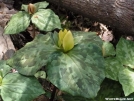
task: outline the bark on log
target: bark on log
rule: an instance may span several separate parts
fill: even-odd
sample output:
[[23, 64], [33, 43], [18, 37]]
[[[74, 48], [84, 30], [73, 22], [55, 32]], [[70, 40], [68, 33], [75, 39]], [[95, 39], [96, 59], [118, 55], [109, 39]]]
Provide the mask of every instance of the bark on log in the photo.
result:
[[119, 34], [133, 34], [134, 36], [134, 0], [47, 0], [47, 1], [58, 5], [66, 8], [76, 13], [81, 14], [85, 16], [90, 18], [92, 20], [100, 22], [107, 25], [109, 25], [116, 31], [121, 33]]

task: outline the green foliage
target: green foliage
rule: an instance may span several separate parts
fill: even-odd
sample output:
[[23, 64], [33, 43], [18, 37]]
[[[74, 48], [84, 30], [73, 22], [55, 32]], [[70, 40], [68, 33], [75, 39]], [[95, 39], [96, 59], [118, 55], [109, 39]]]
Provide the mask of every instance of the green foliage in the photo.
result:
[[73, 32], [73, 35], [75, 44], [74, 48], [67, 52], [65, 52], [58, 47], [57, 45], [58, 37], [58, 33], [54, 32], [56, 33], [49, 33], [45, 35], [43, 35], [39, 34], [33, 41], [25, 45], [22, 49], [18, 50], [12, 58], [7, 61], [8, 64], [18, 70], [18, 72], [24, 75], [34, 75], [42, 66], [46, 65], [47, 80], [48, 80], [61, 90], [75, 96], [81, 96], [87, 98], [92, 98], [96, 96], [97, 96], [97, 92], [99, 91], [101, 82], [102, 82], [105, 77], [104, 68], [104, 59], [102, 55], [102, 52], [100, 47], [102, 46], [102, 40], [93, 32], [88, 33], [84, 32]]
[[64, 95], [59, 97], [59, 99], [64, 99], [66, 101], [106, 101], [106, 98], [120, 98], [120, 97], [122, 94], [122, 88], [120, 84], [119, 83], [119, 82], [108, 79], [106, 79], [102, 82], [101, 87], [101, 88], [98, 93], [96, 97], [91, 99], [84, 98], [79, 96], [73, 96], [68, 94], [64, 94]]
[[21, 11], [20, 10], [17, 14], [13, 15], [11, 19], [7, 25], [5, 29], [5, 32], [3, 33], [8, 34], [15, 34], [20, 32], [26, 30], [27, 26], [28, 27], [30, 23], [30, 16], [27, 12]]
[[1, 96], [4, 101], [30, 101], [39, 96], [40, 95], [45, 93], [37, 79], [34, 77], [28, 77], [21, 75], [18, 73], [11, 73], [11, 67], [7, 65], [6, 66], [6, 61], [0, 61], [0, 69], [2, 80], [1, 85], [0, 83], [0, 88]]
[[114, 56], [115, 54], [115, 49], [113, 45], [114, 44], [112, 44], [109, 42], [103, 42], [102, 50], [104, 58], [105, 57], [110, 56]]
[[33, 15], [31, 19], [32, 23], [38, 28], [43, 31], [51, 31], [56, 28], [59, 28], [60, 30], [61, 27], [59, 19], [57, 15], [55, 15], [53, 11], [49, 9], [44, 9], [46, 10], [41, 10]]
[[37, 74], [36, 72], [34, 76], [37, 78], [47, 79], [46, 78], [46, 72], [42, 71], [38, 71]]
[[127, 96], [132, 93], [134, 92], [134, 85], [133, 87], [134, 79], [134, 69], [133, 71], [134, 61], [133, 63], [134, 59], [134, 42], [132, 41], [126, 40], [123, 38], [121, 38], [118, 43], [116, 47], [116, 57], [111, 57], [105, 58], [106, 73], [106, 77], [120, 82], [123, 88], [125, 96]]
[[57, 50], [55, 48], [52, 44], [52, 41], [50, 37], [50, 33], [45, 35], [39, 34], [33, 41], [26, 44], [25, 47], [24, 47], [17, 51], [11, 59], [7, 60], [7, 63], [14, 68], [19, 71], [19, 73], [23, 74], [24, 75], [34, 75], [42, 66], [46, 65], [48, 61], [51, 56], [51, 52], [52, 53]]
[[38, 3], [26, 5], [22, 5], [21, 10], [22, 10], [24, 11], [19, 11], [17, 14], [13, 15], [6, 27], [4, 33], [7, 34], [16, 34], [22, 31], [27, 30], [25, 29], [29, 26], [30, 22], [30, 21], [38, 28], [40, 29], [38, 30], [47, 31], [51, 31], [55, 29], [55, 28], [59, 28], [60, 30], [61, 26], [60, 21], [58, 16], [51, 10], [49, 9], [45, 9], [48, 5], [48, 3], [46, 2], [38, 2]]
[[1, 89], [1, 95], [4, 101], [32, 101], [32, 100], [40, 95], [45, 93], [41, 86], [36, 78], [32, 77], [26, 77], [21, 75], [17, 73], [10, 73], [4, 77], [2, 82]]

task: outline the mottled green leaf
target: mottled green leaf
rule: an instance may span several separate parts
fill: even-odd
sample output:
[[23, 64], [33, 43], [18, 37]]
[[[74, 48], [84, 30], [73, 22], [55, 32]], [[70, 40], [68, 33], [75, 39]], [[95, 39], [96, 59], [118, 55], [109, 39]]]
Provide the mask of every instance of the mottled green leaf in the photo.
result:
[[112, 44], [109, 42], [103, 42], [102, 50], [104, 58], [105, 57], [110, 56], [114, 56], [115, 54], [115, 49], [113, 45], [114, 44]]
[[27, 12], [21, 11], [17, 12], [19, 13], [14, 14], [5, 28], [5, 32], [3, 33], [8, 34], [16, 34], [22, 31], [27, 30], [25, 29], [29, 26], [30, 22], [30, 16]]
[[105, 73], [107, 78], [118, 81], [118, 74], [120, 70], [121, 67], [123, 70], [123, 67], [120, 61], [119, 61], [114, 57], [107, 57], [109, 58], [105, 58]]
[[90, 99], [89, 101], [108, 101], [105, 99], [110, 98], [120, 98], [120, 96], [121, 96], [123, 91], [122, 88], [121, 84], [119, 82], [108, 79], [106, 79], [102, 82], [101, 87], [101, 89], [99, 91], [97, 95], [94, 99]]
[[47, 79], [51, 82], [57, 87], [61, 90], [71, 94], [71, 95], [76, 96], [81, 96], [87, 98], [92, 98], [96, 96], [98, 91], [99, 91], [101, 82], [102, 82], [105, 77], [104, 68], [104, 62], [100, 48], [93, 44], [90, 44], [90, 42], [86, 44], [85, 43], [81, 43], [81, 44], [75, 46], [72, 50], [65, 54], [66, 53], [60, 52], [56, 52], [52, 54], [53, 58], [52, 59], [48, 64], [46, 68], [48, 78], [47, 76]]
[[22, 10], [26, 11], [27, 13], [28, 11], [28, 5], [22, 4], [21, 9]]
[[134, 42], [132, 41], [127, 40], [123, 38], [121, 38], [118, 43], [116, 47], [116, 57], [106, 58], [105, 57], [106, 71], [106, 77], [107, 77], [114, 80], [119, 80], [119, 81], [123, 87], [124, 92], [125, 96], [127, 96], [132, 93], [134, 92], [134, 86], [133, 88], [134, 80], [134, 71], [130, 69], [134, 69]]
[[53, 11], [49, 9], [44, 9], [46, 10], [42, 10], [34, 14], [31, 19], [33, 24], [36, 24], [34, 25], [40, 29], [40, 30], [45, 31], [51, 31], [55, 29], [55, 28], [59, 28], [60, 29], [61, 28], [61, 24], [59, 18]]
[[50, 4], [48, 2], [44, 1], [42, 2], [38, 2], [34, 4], [38, 11], [39, 8], [40, 9], [44, 9]]
[[125, 66], [129, 66], [129, 67], [134, 69], [134, 42], [129, 40], [127, 40], [123, 38], [121, 38], [118, 43], [116, 47], [116, 51], [117, 57], [123, 64]]
[[53, 33], [51, 33], [51, 37], [53, 41], [54, 42], [52, 43], [58, 47], [58, 41], [59, 37], [58, 39], [58, 33], [56, 31]]
[[50, 34], [44, 35], [39, 34], [33, 41], [26, 44], [25, 47], [22, 48], [16, 52], [12, 58], [7, 61], [8, 64], [14, 68], [15, 68], [19, 71], [18, 72], [24, 75], [34, 75], [42, 66], [46, 65], [48, 60], [49, 60], [50, 56], [50, 54], [54, 52], [56, 50], [54, 46], [50, 43], [52, 43], [52, 40], [50, 38]]
[[45, 93], [42, 87], [38, 81], [35, 77], [26, 77], [21, 75], [17, 73], [9, 73], [9, 74], [5, 76], [2, 82], [1, 91], [1, 95], [3, 100], [6, 101], [32, 101], [32, 100], [40, 95]]
[[38, 71], [34, 76], [37, 78], [40, 78], [45, 79], [46, 77], [46, 72], [42, 71]]
[[124, 92], [125, 96], [127, 96], [132, 93], [134, 92], [134, 70], [130, 68], [123, 68], [125, 69], [120, 69], [119, 76], [119, 81], [122, 85]]
[[76, 45], [80, 43], [85, 43], [85, 44], [89, 43], [93, 44], [91, 43], [95, 44], [101, 48], [99, 49], [102, 49], [102, 45], [103, 43], [101, 39], [97, 36], [96, 32], [88, 32], [76, 31], [71, 32], [74, 34], [74, 39], [75, 45]]
[[2, 77], [2, 78], [7, 74], [10, 72], [11, 68], [9, 65], [7, 65], [5, 60], [0, 60], [0, 74]]

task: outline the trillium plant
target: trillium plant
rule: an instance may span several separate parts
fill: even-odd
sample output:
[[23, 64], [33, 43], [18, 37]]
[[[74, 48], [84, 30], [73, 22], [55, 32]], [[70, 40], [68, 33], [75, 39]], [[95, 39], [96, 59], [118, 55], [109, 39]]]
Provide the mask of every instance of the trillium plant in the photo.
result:
[[[50, 9], [44, 9], [49, 5], [48, 3], [44, 1], [45, 2], [40, 2], [33, 4], [30, 3], [29, 5], [25, 5], [23, 4], [21, 8], [21, 12], [20, 10], [17, 14], [13, 15], [11, 19], [5, 28], [5, 32], [3, 33], [8, 34], [16, 34], [18, 33], [26, 30], [30, 24], [31, 21], [34, 31], [36, 26], [39, 30], [43, 31], [47, 31], [46, 32], [54, 30], [56, 28], [60, 29], [61, 28], [61, 24], [58, 16]], [[35, 36], [34, 34], [33, 36]]]
[[[14, 54], [10, 59], [6, 60], [0, 60], [0, 95], [4, 101], [31, 101], [35, 98], [42, 94], [48, 95], [46, 91], [42, 87], [38, 81], [38, 78], [42, 78], [52, 83], [54, 87], [60, 90], [63, 94], [62, 98], [66, 101], [104, 101], [106, 97], [120, 97], [123, 91], [117, 88], [121, 88], [119, 84], [114, 85], [116, 92], [111, 88], [112, 84], [108, 84], [103, 81], [106, 77], [113, 80], [118, 81], [122, 85], [125, 97], [134, 93], [134, 88], [133, 84], [134, 80], [134, 62], [134, 50], [133, 52], [134, 42], [126, 40], [123, 38], [120, 39], [118, 44], [116, 46], [116, 50], [110, 42], [103, 42], [96, 34], [96, 32], [92, 32], [72, 31], [65, 29], [61, 30], [58, 32], [54, 31], [50, 32], [56, 28], [61, 29], [61, 24], [58, 16], [51, 10], [46, 8], [49, 4], [46, 2], [38, 2], [38, 3], [26, 5], [22, 5], [21, 10], [17, 14], [13, 15], [11, 19], [5, 28], [5, 34], [15, 34], [25, 30], [28, 26], [32, 23], [33, 28], [37, 28], [48, 33], [45, 35], [40, 33], [36, 35], [33, 41], [29, 42], [23, 47]], [[16, 69], [15, 73], [12, 69]], [[104, 86], [100, 85], [104, 83]], [[103, 96], [107, 94], [109, 96]], [[43, 69], [41, 72], [41, 67]]]
[[[80, 96], [84, 98], [93, 98], [98, 95], [97, 94], [100, 88], [100, 84], [101, 84], [105, 77], [104, 68], [104, 63], [103, 65], [104, 60], [101, 49], [102, 44], [102, 40], [97, 36], [95, 32], [72, 32], [68, 30], [64, 29], [65, 30], [60, 30], [59, 33], [55, 32], [54, 33], [50, 32], [45, 35], [41, 34], [38, 34], [33, 41], [28, 43], [22, 48], [15, 53], [13, 57], [7, 60], [6, 63], [9, 67], [15, 68], [18, 72], [19, 73], [12, 73], [10, 74], [17, 75], [18, 75], [28, 79], [28, 80], [32, 78], [36, 79], [33, 76], [38, 73], [38, 70], [44, 66], [45, 66], [45, 71], [46, 75], [47, 75], [45, 79], [49, 81], [54, 85], [60, 90], [66, 94], [68, 94], [73, 97], [74, 96]], [[33, 85], [30, 91], [35, 93], [36, 92], [37, 94], [35, 95], [39, 95], [46, 92], [44, 91], [43, 93], [42, 87], [39, 87], [35, 85], [35, 80], [31, 80], [31, 85]], [[27, 101], [29, 101], [29, 99], [26, 95], [24, 96], [25, 90], [29, 90], [26, 88], [21, 90], [20, 96], [24, 97]], [[18, 79], [14, 77], [15, 81], [13, 82], [17, 82], [24, 83], [23, 79]], [[13, 96], [16, 100], [17, 101], [25, 101], [17, 98], [19, 97], [18, 96]], [[5, 95], [1, 97], [6, 101], [11, 101], [9, 100], [5, 100]], [[31, 91], [36, 89], [40, 90], [39, 91], [38, 93], [36, 91]], [[19, 87], [19, 85], [14, 85], [14, 88]], [[32, 93], [29, 94], [31, 94], [31, 98], [33, 97]], [[7, 76], [7, 80], [9, 76]], [[27, 82], [26, 79], [25, 82]]]

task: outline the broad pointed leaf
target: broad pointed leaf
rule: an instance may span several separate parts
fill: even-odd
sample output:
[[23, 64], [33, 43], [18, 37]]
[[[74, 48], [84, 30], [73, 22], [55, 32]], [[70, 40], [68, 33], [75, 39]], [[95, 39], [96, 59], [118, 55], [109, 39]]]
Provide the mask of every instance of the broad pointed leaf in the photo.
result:
[[2, 78], [10, 72], [11, 68], [10, 66], [6, 64], [6, 61], [2, 60], [0, 60], [0, 74], [2, 77]]
[[45, 31], [51, 31], [55, 29], [55, 28], [59, 28], [60, 29], [61, 28], [61, 24], [59, 18], [53, 11], [49, 9], [44, 9], [46, 10], [42, 10], [34, 14], [31, 19], [33, 24], [36, 24], [34, 25], [40, 29], [40, 30]]
[[17, 73], [8, 73], [10, 74], [6, 75], [2, 82], [1, 89], [1, 95], [3, 100], [6, 101], [32, 101], [32, 100], [40, 95], [45, 93], [42, 87], [38, 81], [35, 77], [26, 77], [21, 75]]
[[7, 61], [8, 64], [14, 68], [16, 68], [19, 72], [20, 73], [24, 75], [34, 75], [42, 66], [46, 65], [48, 60], [49, 60], [51, 53], [52, 53], [56, 50], [54, 46], [50, 43], [52, 43], [52, 40], [50, 38], [50, 34], [44, 35], [39, 34], [33, 41], [26, 44], [25, 47], [22, 48], [16, 52], [12, 58]]
[[127, 96], [132, 93], [134, 92], [134, 70], [130, 68], [123, 68], [125, 69], [120, 69], [119, 76], [119, 81], [122, 85], [124, 92], [125, 96]]
[[116, 47], [116, 51], [117, 57], [123, 64], [125, 66], [129, 66], [129, 67], [134, 69], [134, 42], [129, 40], [127, 40], [123, 38], [121, 38], [118, 43]]
[[101, 39], [97, 36], [96, 32], [88, 32], [76, 31], [71, 32], [74, 34], [74, 39], [75, 45], [79, 44], [80, 43], [86, 43], [84, 44], [88, 43], [92, 43], [95, 44], [101, 48], [99, 49], [102, 49], [102, 45], [103, 43]]
[[34, 4], [38, 11], [39, 8], [40, 9], [44, 9], [50, 4], [48, 2], [44, 1], [42, 2], [38, 2]]
[[65, 54], [65, 53], [60, 52], [56, 52], [52, 54], [53, 57], [49, 64], [48, 62], [47, 69], [46, 67], [48, 77], [46, 78], [51, 82], [57, 87], [61, 90], [66, 92], [74, 96], [81, 96], [87, 98], [92, 98], [96, 96], [98, 91], [99, 91], [101, 82], [102, 82], [105, 77], [104, 68], [104, 61], [102, 55], [102, 53], [99, 47], [93, 44], [88, 43], [90, 44], [81, 43], [73, 48], [72, 50]]
[[124, 68], [121, 62], [120, 61], [119, 62], [117, 58], [113, 57], [108, 57], [106, 58], [105, 59], [105, 65], [106, 71], [105, 69], [106, 76], [107, 78], [118, 81], [118, 74], [120, 70], [121, 67], [123, 69]]
[[16, 34], [25, 30], [27, 30], [25, 29], [29, 26], [30, 22], [30, 16], [27, 12], [21, 11], [20, 10], [17, 14], [13, 15], [11, 19], [5, 28], [5, 32], [3, 33], [8, 34]]
[[115, 54], [115, 49], [113, 45], [114, 44], [112, 44], [109, 42], [103, 42], [102, 50], [103, 52], [103, 56], [105, 57], [110, 56], [114, 56]]

